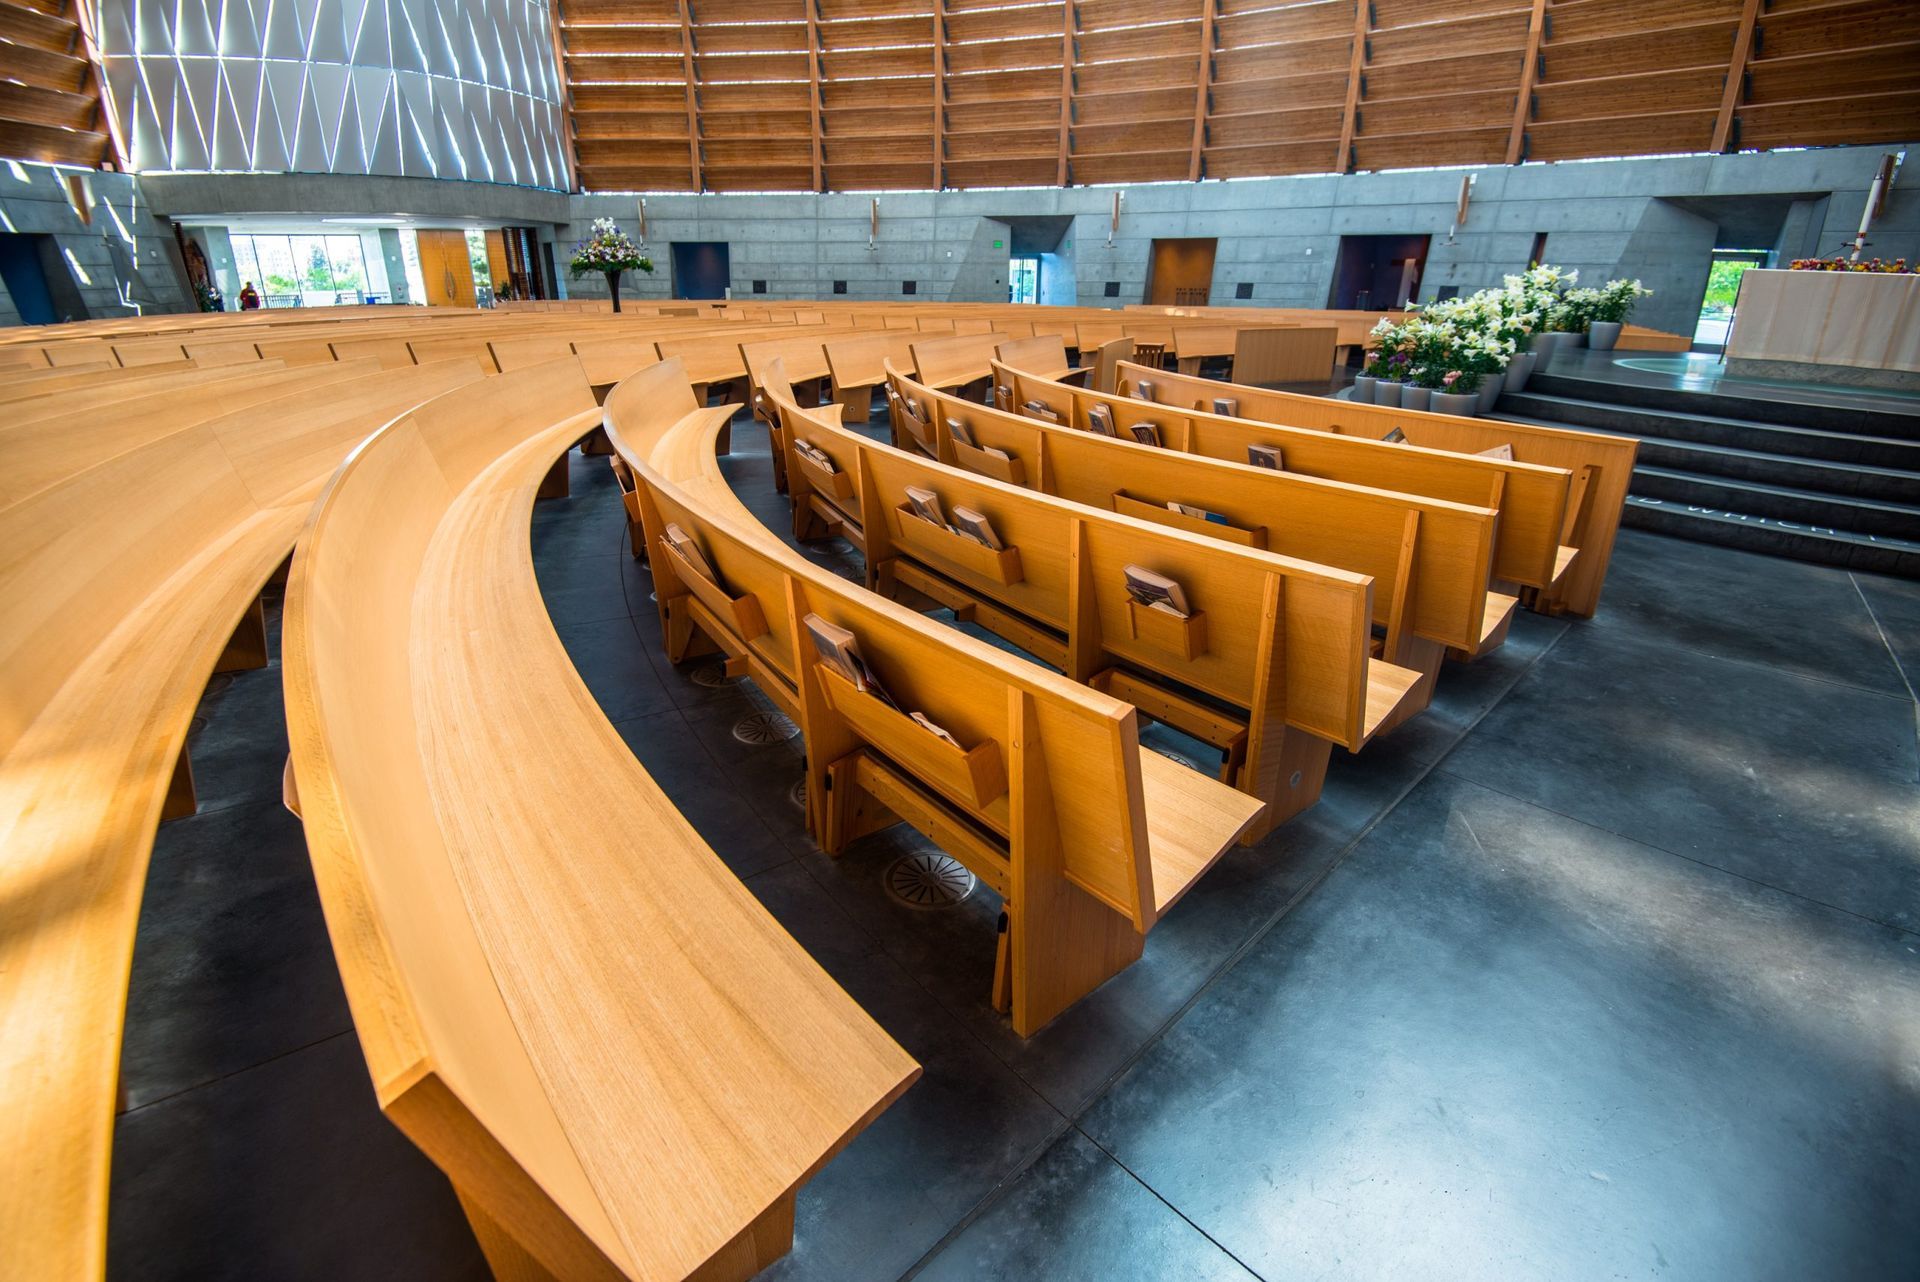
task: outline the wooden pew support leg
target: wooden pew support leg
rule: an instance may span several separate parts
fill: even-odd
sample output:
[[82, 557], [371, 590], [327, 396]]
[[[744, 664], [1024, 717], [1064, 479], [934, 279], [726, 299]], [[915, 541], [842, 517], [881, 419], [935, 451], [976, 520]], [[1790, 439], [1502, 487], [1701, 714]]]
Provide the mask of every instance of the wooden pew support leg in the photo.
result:
[[1287, 727], [1277, 743], [1268, 747], [1264, 774], [1271, 781], [1265, 784], [1243, 776], [1233, 781], [1239, 789], [1266, 802], [1266, 808], [1244, 832], [1238, 844], [1252, 846], [1276, 828], [1318, 803], [1333, 747], [1330, 741], [1294, 727]]
[[570, 493], [569, 463], [571, 450], [560, 455], [541, 482], [536, 493], [536, 499], [551, 499], [568, 497]]
[[162, 822], [191, 816], [197, 812], [197, 798], [188, 748], [183, 744], [177, 758], [160, 816]]
[[1390, 658], [1393, 663], [1421, 672], [1421, 678], [1408, 698], [1402, 701], [1399, 710], [1375, 734], [1383, 734], [1427, 708], [1431, 702], [1439, 671], [1446, 654], [1445, 644], [1424, 638], [1408, 636], [1402, 643], [1399, 654]]
[[472, 1199], [456, 1187], [456, 1193], [494, 1277], [501, 1282], [558, 1282], [557, 1276], [545, 1267]]
[[214, 667], [216, 673], [261, 669], [269, 665], [268, 647], [263, 600], [257, 596], [243, 616]]
[[583, 455], [594, 457], [611, 456], [614, 452], [612, 445], [603, 426], [594, 429], [585, 436], [579, 444]]
[[689, 1282], [746, 1282], [791, 1250], [795, 1215], [795, 1194], [789, 1191], [753, 1221], [750, 1226], [690, 1276]]

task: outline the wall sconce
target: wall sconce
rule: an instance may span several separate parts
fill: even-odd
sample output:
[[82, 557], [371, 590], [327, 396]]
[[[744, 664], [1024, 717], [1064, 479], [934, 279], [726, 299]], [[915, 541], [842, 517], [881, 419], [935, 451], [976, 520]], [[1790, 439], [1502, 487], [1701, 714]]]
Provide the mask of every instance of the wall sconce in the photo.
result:
[[879, 212], [879, 202], [877, 197], [871, 199], [870, 209], [869, 251], [876, 250], [877, 233]]
[[1448, 232], [1448, 244], [1454, 244], [1459, 229], [1466, 224], [1472, 189], [1477, 180], [1477, 174], [1469, 174], [1462, 177], [1457, 203], [1455, 219]]
[[1117, 189], [1112, 195], [1112, 199], [1109, 229], [1106, 242], [1107, 247], [1112, 247], [1119, 226], [1122, 195]]
[[638, 240], [640, 247], [644, 248], [647, 238], [647, 224], [646, 201], [642, 196], [638, 201]]

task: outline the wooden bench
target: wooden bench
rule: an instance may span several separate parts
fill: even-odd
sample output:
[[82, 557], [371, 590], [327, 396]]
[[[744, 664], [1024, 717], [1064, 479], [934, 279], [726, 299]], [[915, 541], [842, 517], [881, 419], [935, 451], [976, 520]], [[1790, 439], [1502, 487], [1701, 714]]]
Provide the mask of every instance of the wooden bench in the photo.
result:
[[[1344, 436], [1212, 413], [1210, 407], [1233, 386], [1122, 363], [1118, 388], [1121, 397], [1136, 397], [1142, 380], [1152, 383], [1155, 420], [1167, 448], [1238, 463], [1250, 462], [1252, 447], [1279, 449], [1286, 472], [1498, 509], [1501, 515], [1495, 538], [1493, 573], [1497, 581], [1534, 588], [1552, 587], [1578, 552], [1559, 541], [1573, 497], [1573, 475], [1566, 469]], [[1057, 387], [1018, 371], [1002, 370], [995, 377], [1009, 386], [1011, 403], [1018, 405], [1035, 398], [1058, 399]], [[1113, 404], [1116, 398], [1077, 393], [1073, 398], [1077, 420], [1094, 404]]]
[[1085, 386], [1087, 377], [1094, 372], [1091, 366], [1075, 366], [1068, 360], [1064, 342], [1056, 333], [1002, 343], [995, 350], [994, 359], [1007, 367], [1032, 373], [1042, 378]]
[[312, 516], [288, 588], [285, 666], [294, 780], [334, 947], [382, 1111], [449, 1175], [497, 1276], [745, 1279], [785, 1252], [792, 1237], [795, 1189], [916, 1079], [919, 1068], [786, 934], [669, 803], [595, 704], [553, 632], [526, 550], [529, 511], [540, 477], [601, 415], [578, 359], [523, 369], [424, 403], [376, 435], [343, 467]]
[[1564, 564], [1557, 567], [1552, 584], [1532, 589], [1529, 604], [1540, 612], [1590, 617], [1597, 611], [1638, 449], [1636, 439], [1596, 432], [1356, 404], [1346, 400], [1198, 380], [1183, 383], [1178, 376], [1152, 371], [1158, 398], [1180, 404], [1224, 395], [1236, 399], [1240, 418], [1295, 428], [1377, 441], [1397, 427], [1418, 448], [1470, 456], [1504, 445], [1512, 449], [1514, 462], [1567, 471], [1572, 478], [1557, 541]]
[[917, 381], [926, 386], [947, 391], [963, 391], [988, 379], [995, 349], [1009, 337], [1000, 333], [981, 333], [915, 341], [910, 347]]
[[885, 385], [885, 366], [890, 361], [903, 367], [912, 364], [912, 332], [866, 328], [845, 337], [830, 338], [823, 345], [831, 377], [832, 399], [844, 407], [843, 421], [864, 423], [870, 420], [873, 392]]
[[[899, 392], [934, 406], [937, 456], [958, 464], [944, 419], [963, 414], [980, 445], [1001, 449], [1022, 463], [1030, 487], [1094, 507], [1368, 576], [1374, 580], [1373, 619], [1384, 631], [1380, 657], [1423, 673], [1412, 711], [1426, 707], [1446, 650], [1479, 655], [1502, 643], [1517, 599], [1489, 589], [1497, 513], [1490, 508], [1283, 473], [1093, 434], [1077, 418], [1076, 388], [1047, 393], [1061, 421], [1057, 424], [970, 405], [913, 383], [895, 372]], [[1111, 402], [1116, 430], [1124, 435], [1135, 422], [1157, 422], [1155, 407], [1115, 397]], [[1166, 508], [1175, 501], [1212, 512], [1220, 521], [1201, 520]]]
[[[692, 401], [681, 374], [666, 364], [618, 387], [607, 402], [609, 436], [638, 481], [663, 623], [670, 645], [697, 630], [799, 720], [808, 747], [808, 825], [825, 850], [836, 854], [861, 833], [905, 819], [970, 868], [1004, 900], [1006, 917], [990, 992], [1019, 1035], [1027, 1036], [1140, 956], [1147, 932], [1257, 817], [1259, 802], [1140, 746], [1132, 706], [958, 633], [812, 565], [775, 537], [740, 503], [719, 472], [713, 438], [718, 423], [684, 416]], [[901, 705], [925, 713], [965, 747], [951, 746], [823, 668], [801, 622], [810, 612], [849, 630]], [[722, 583], [706, 580], [660, 542], [667, 521], [699, 541]]]
[[[866, 556], [868, 585], [890, 595], [902, 585], [1011, 641], [1074, 679], [1123, 697], [1142, 711], [1222, 750], [1221, 780], [1267, 803], [1261, 819], [1242, 836], [1249, 844], [1317, 801], [1332, 745], [1358, 751], [1382, 726], [1407, 716], [1420, 673], [1371, 658], [1371, 581], [1364, 577], [1211, 539], [1026, 490], [1016, 469], [994, 480], [871, 441], [769, 389], [790, 446], [804, 441], [833, 458], [839, 472], [822, 478], [797, 453], [790, 462], [797, 537], [814, 535], [828, 512], [829, 529], [858, 543]], [[934, 491], [948, 513], [959, 503], [986, 514], [1009, 550], [996, 553], [913, 514], [906, 490], [913, 485]], [[1143, 565], [1181, 582], [1197, 612], [1182, 622], [1132, 603], [1122, 569]], [[851, 500], [817, 508], [813, 485], [848, 478]]]
[[[183, 749], [200, 694], [237, 630], [258, 617], [258, 593], [290, 551], [306, 511], [328, 472], [367, 434], [419, 399], [477, 377], [477, 371], [437, 366], [390, 373], [348, 370], [319, 397], [309, 387], [239, 409], [201, 399], [198, 417], [89, 441], [85, 424], [50, 419], [42, 429], [68, 456], [67, 468], [36, 464], [40, 483], [13, 490], [0, 510], [0, 543], [9, 549], [0, 577], [0, 841], [0, 939], [6, 940], [0, 986], [0, 1141], [10, 1159], [0, 1167], [0, 1232], [11, 1277], [94, 1279], [104, 1274], [109, 1164], [120, 1070], [121, 1025], [147, 864], [159, 818], [192, 809], [191, 775]], [[11, 436], [0, 448], [3, 474], [33, 441]]]

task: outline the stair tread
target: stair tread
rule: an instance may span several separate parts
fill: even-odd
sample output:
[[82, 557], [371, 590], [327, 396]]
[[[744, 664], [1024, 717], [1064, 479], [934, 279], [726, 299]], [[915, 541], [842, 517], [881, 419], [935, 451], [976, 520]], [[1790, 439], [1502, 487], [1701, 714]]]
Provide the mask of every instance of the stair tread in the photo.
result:
[[[1608, 429], [1609, 434], [1650, 442], [1656, 442], [1665, 447], [1732, 458], [1751, 458], [1782, 466], [1818, 468], [1876, 476], [1891, 479], [1910, 479], [1920, 475], [1912, 470], [1810, 456], [1786, 454], [1687, 440], [1627, 429]], [[1547, 422], [1519, 414], [1497, 412], [1483, 417], [1492, 420], [1580, 429], [1578, 425]], [[1774, 424], [1740, 422], [1740, 425], [1772, 430], [1796, 431], [1854, 439], [1843, 434], [1824, 433], [1816, 429], [1797, 429]], [[1889, 438], [1863, 437], [1877, 444], [1885, 444]], [[1914, 442], [1915, 455], [1920, 458], [1920, 442]]]
[[1920, 522], [1920, 506], [1814, 490], [1809, 490], [1740, 478], [1733, 478], [1636, 463], [1634, 472], [1781, 497], [1839, 504], [1847, 507], [1868, 508], [1888, 513], [1906, 515]]
[[1734, 525], [1755, 525], [1782, 531], [1800, 537], [1893, 550], [1920, 555], [1920, 542], [1883, 535], [1875, 535], [1762, 517], [1756, 517], [1725, 510], [1704, 510], [1695, 506], [1628, 494], [1626, 502], [1629, 507], [1655, 508], [1688, 518]]
[[[1920, 449], [1920, 441], [1871, 433], [1850, 433], [1810, 427], [1664, 408], [1655, 409], [1596, 399], [1567, 396], [1546, 392], [1536, 392], [1530, 387], [1522, 392], [1504, 394], [1519, 401], [1538, 400], [1571, 406], [1578, 406], [1618, 415], [1636, 415], [1692, 422], [1708, 425], [1794, 433], [1806, 436], [1854, 442], [1908, 444]], [[1608, 431], [1626, 435], [1645, 435], [1640, 433], [1609, 428]]]

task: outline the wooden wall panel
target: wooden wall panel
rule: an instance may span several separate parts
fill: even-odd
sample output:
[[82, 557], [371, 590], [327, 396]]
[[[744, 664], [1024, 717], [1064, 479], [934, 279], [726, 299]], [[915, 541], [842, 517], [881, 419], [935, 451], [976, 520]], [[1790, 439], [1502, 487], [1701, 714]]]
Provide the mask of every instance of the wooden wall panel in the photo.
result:
[[[1178, 180], [1902, 140], [1920, 135], [1920, 32], [1909, 0], [1034, 0], [556, 0], [580, 183], [587, 190], [850, 190]], [[18, 108], [47, 129], [77, 128], [81, 106], [37, 99]]]

